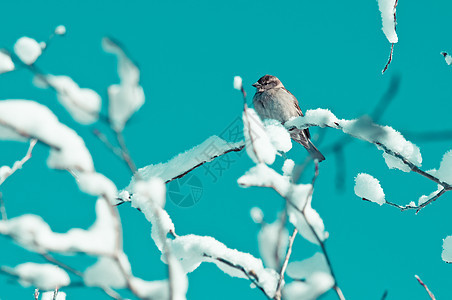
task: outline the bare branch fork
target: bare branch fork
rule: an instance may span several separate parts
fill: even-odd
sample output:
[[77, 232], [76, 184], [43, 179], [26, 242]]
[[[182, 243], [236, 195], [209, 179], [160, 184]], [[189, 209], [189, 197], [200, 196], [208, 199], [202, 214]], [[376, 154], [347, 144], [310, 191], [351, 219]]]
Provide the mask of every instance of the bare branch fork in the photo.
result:
[[[423, 203], [417, 206], [407, 205], [408, 206], [403, 206], [390, 202], [386, 201], [386, 203], [390, 205], [398, 208], [402, 211], [413, 209], [416, 210], [416, 214], [423, 208], [436, 200], [446, 192], [452, 190], [452, 186], [447, 183], [442, 181], [436, 177], [422, 170], [416, 166], [400, 154], [393, 151], [389, 149], [384, 145], [380, 143], [374, 143], [379, 146], [387, 153], [397, 158], [398, 158], [414, 172], [442, 186], [441, 190], [429, 199]], [[367, 200], [366, 198], [362, 200]]]

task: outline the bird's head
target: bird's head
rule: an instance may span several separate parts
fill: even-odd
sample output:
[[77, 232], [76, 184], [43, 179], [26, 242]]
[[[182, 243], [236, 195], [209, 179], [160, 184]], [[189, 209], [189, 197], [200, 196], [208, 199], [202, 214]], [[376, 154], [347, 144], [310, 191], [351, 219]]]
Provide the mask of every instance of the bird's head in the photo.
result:
[[264, 75], [255, 83], [252, 86], [256, 88], [258, 92], [263, 92], [270, 89], [276, 88], [280, 88], [284, 87], [280, 80], [276, 77], [271, 75]]

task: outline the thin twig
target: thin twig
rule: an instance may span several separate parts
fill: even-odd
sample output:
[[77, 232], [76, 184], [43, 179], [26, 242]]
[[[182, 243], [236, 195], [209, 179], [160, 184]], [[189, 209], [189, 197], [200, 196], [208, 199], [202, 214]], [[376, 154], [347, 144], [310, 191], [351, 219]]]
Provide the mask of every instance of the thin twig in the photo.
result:
[[385, 290], [382, 296], [381, 300], [385, 300], [386, 299], [388, 294], [388, 290]]
[[388, 154], [399, 159], [413, 171], [430, 180], [442, 186], [447, 190], [448, 190], [452, 189], [452, 186], [447, 183], [442, 181], [436, 177], [422, 170], [400, 154], [389, 149], [387, 146], [383, 144], [378, 142], [373, 143], [380, 147]]
[[386, 73], [385, 72], [388, 68], [391, 62], [393, 57], [394, 43], [391, 43], [391, 45], [390, 54], [387, 62], [383, 70], [382, 69], [382, 74]]
[[271, 300], [272, 298], [268, 296], [268, 295], [262, 287], [258, 284], [259, 280], [257, 276], [252, 270], [248, 272], [243, 266], [235, 264], [223, 258], [219, 257], [213, 257], [204, 253], [203, 256], [206, 257], [217, 260], [223, 263], [244, 273], [244, 274], [256, 287], [262, 291], [267, 298], [267, 299]]
[[307, 196], [304, 204], [301, 210], [287, 195], [291, 194], [282, 192], [273, 185], [257, 185], [257, 186], [273, 188], [277, 193], [285, 199], [286, 203], [292, 207], [304, 217], [306, 223], [313, 234], [318, 244], [319, 244], [324, 255], [331, 275], [334, 281], [333, 289], [334, 289], [337, 295], [340, 300], [346, 300], [341, 290], [338, 285], [336, 276], [335, 276], [329, 256], [324, 243], [323, 239], [319, 237], [319, 236], [312, 224], [307, 219], [305, 211], [310, 197], [312, 197], [313, 192], [314, 188], [314, 185], [319, 174], [318, 163], [315, 159], [315, 173], [312, 179], [311, 184], [311, 188]]
[[127, 288], [136, 296], [139, 298], [139, 293], [136, 289], [131, 280], [132, 275], [123, 264], [120, 256], [123, 252], [123, 236], [121, 220], [117, 208], [111, 204], [113, 199], [109, 199], [107, 195], [103, 194], [101, 195], [107, 206], [110, 210], [110, 212], [113, 217], [115, 221], [116, 242], [114, 254], [109, 256], [114, 260], [118, 267], [123, 277], [126, 281]]
[[0, 179], [0, 185], [2, 185], [8, 177], [9, 177], [13, 174], [18, 170], [21, 169], [24, 164], [30, 159], [32, 155], [32, 151], [37, 142], [37, 139], [31, 139], [30, 142], [29, 147], [25, 156], [20, 160], [15, 162], [10, 170], [1, 178]]
[[55, 288], [53, 296], [53, 300], [56, 300], [57, 298], [58, 293], [59, 291], [58, 287], [56, 288]]
[[73, 274], [79, 277], [83, 278], [83, 273], [58, 260], [56, 259], [48, 253], [44, 252], [42, 253], [40, 253], [42, 257], [53, 264], [58, 266], [63, 269], [68, 271]]
[[[382, 71], [382, 73], [383, 75], [388, 68], [390, 64], [392, 60], [394, 47], [394, 43], [391, 43], [391, 49], [389, 58], [387, 63]], [[396, 0], [394, 4], [394, 12], [393, 16], [394, 20], [394, 31], [396, 31], [397, 23], [396, 13], [396, 9], [398, 2], [398, 0]]]
[[245, 146], [245, 144], [244, 144], [233, 148], [231, 148], [225, 151], [218, 155], [213, 156], [208, 159], [203, 161], [186, 171], [166, 181], [165, 183], [168, 183], [176, 179], [182, 178], [190, 172], [206, 163], [211, 162], [212, 160], [222, 156], [231, 152], [238, 152], [243, 150]]
[[280, 277], [278, 283], [277, 288], [274, 299], [276, 300], [280, 300], [281, 299], [281, 295], [284, 279], [286, 269], [292, 252], [293, 243], [296, 236], [298, 232], [297, 228], [295, 228], [289, 240], [289, 244], [283, 265], [280, 272]]
[[[173, 286], [175, 283], [173, 279], [172, 268], [171, 264], [172, 262], [172, 254], [170, 246], [168, 243], [167, 239], [167, 235], [168, 233], [161, 230], [163, 226], [160, 223], [158, 227], [157, 225], [157, 230], [160, 237], [160, 240], [163, 241], [163, 249], [162, 253], [163, 253], [166, 259], [167, 264], [168, 284], [168, 298], [169, 300], [173, 300], [174, 296], [174, 290]], [[162, 220], [159, 209], [155, 207], [152, 202], [151, 207], [155, 216], [156, 220], [159, 222]], [[175, 236], [175, 232], [169, 232]]]
[[[429, 204], [436, 200], [448, 190], [444, 189], [441, 189], [440, 191], [426, 201], [419, 205], [408, 205], [404, 206], [385, 200], [385, 203], [389, 205], [397, 208], [401, 210], [401, 211], [412, 210], [416, 210], [416, 214], [423, 208]], [[370, 202], [374, 202], [370, 200], [365, 198], [362, 198], [362, 200]]]
[[422, 281], [418, 275], [415, 275], [415, 277], [418, 281], [420, 285], [421, 284], [424, 288], [428, 294], [431, 299], [432, 300], [436, 300], [435, 296], [433, 294], [429, 289], [426, 284]]
[[304, 213], [310, 198], [312, 197], [314, 189], [314, 186], [317, 178], [319, 174], [319, 169], [318, 160], [316, 160], [314, 161], [315, 165], [315, 172], [311, 182], [311, 188], [307, 196], [302, 210], [304, 215]]
[[308, 220], [306, 214], [306, 209], [309, 199], [312, 195], [314, 190], [314, 185], [319, 174], [318, 162], [316, 159], [315, 164], [315, 173], [312, 179], [311, 184], [311, 188], [306, 198], [306, 200], [302, 209], [298, 208], [291, 200], [287, 202], [294, 207], [302, 214], [304, 218], [306, 223], [310, 229], [321, 248], [326, 260], [330, 273], [334, 281], [333, 288], [337, 295], [340, 300], [346, 300], [341, 290], [338, 285], [336, 276], [333, 270], [332, 264], [327, 251], [324, 241], [318, 234], [313, 226]]
[[[48, 253], [40, 253], [42, 257], [46, 259], [48, 261], [77, 276], [83, 279], [84, 276], [83, 273], [56, 259]], [[107, 286], [102, 286], [104, 287], [98, 287], [102, 290], [109, 296], [113, 299], [118, 300], [123, 300], [123, 298], [115, 291], [114, 290]]]
[[[401, 154], [390, 149], [387, 146], [376, 140], [365, 140], [375, 145], [380, 149], [382, 149], [385, 153], [390, 155], [398, 159], [403, 163], [410, 168], [410, 170], [442, 186], [444, 190], [442, 190], [436, 195], [421, 205], [419, 206], [402, 206], [392, 203], [388, 203], [389, 205], [397, 207], [404, 210], [411, 209], [417, 209], [416, 214], [423, 208], [427, 205], [435, 201], [439, 197], [447, 191], [452, 190], [452, 186], [448, 183], [443, 181], [436, 177], [424, 171], [417, 166], [402, 155]], [[335, 124], [335, 127], [326, 125], [325, 127], [329, 127], [342, 130], [343, 132], [343, 128], [339, 124]], [[313, 127], [318, 125], [312, 124]]]
[[115, 130], [116, 138], [121, 150], [121, 152], [123, 159], [127, 165], [134, 176], [139, 176], [137, 172], [137, 168], [130, 155], [130, 153], [126, 145], [122, 132], [118, 130]]
[[30, 139], [37, 139], [39, 143], [43, 144], [57, 151], [61, 151], [61, 148], [58, 146], [39, 139], [35, 136], [25, 132], [20, 129], [15, 127], [9, 123], [0, 119], [0, 125], [9, 129], [13, 131], [19, 135], [25, 138]]
[[111, 151], [117, 156], [122, 159], [123, 159], [123, 156], [122, 151], [113, 145], [111, 143], [108, 139], [106, 135], [101, 132], [97, 129], [93, 129], [92, 133]]

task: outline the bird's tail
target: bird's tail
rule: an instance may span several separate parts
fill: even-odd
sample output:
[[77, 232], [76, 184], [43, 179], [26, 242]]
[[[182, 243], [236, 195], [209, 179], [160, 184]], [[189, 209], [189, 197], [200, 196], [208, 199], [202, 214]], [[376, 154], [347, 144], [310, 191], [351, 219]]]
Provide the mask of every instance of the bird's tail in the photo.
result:
[[320, 162], [326, 159], [325, 158], [323, 155], [315, 146], [311, 141], [312, 140], [308, 139], [308, 147], [306, 147], [307, 150], [310, 154], [313, 159], [318, 159], [319, 163]]

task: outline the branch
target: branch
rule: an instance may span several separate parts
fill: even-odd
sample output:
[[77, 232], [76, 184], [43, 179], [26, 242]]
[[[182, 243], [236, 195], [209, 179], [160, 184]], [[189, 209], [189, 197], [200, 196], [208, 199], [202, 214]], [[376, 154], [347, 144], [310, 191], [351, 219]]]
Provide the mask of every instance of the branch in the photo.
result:
[[276, 300], [280, 300], [281, 298], [281, 293], [283, 285], [285, 273], [288, 263], [290, 257], [292, 252], [293, 243], [296, 236], [298, 232], [299, 231], [295, 228], [289, 240], [289, 244], [285, 258], [283, 265], [280, 272], [280, 277], [278, 283], [277, 288], [274, 299]]
[[[340, 138], [335, 142], [329, 145], [322, 151], [326, 154], [331, 153], [335, 153], [336, 157], [336, 188], [339, 190], [344, 188], [345, 184], [344, 179], [347, 176], [344, 176], [345, 168], [345, 160], [346, 158], [344, 148], [346, 148], [348, 145], [356, 140], [351, 137], [347, 135]], [[397, 95], [400, 88], [400, 82], [401, 80], [399, 75], [393, 75], [388, 88], [376, 105], [373, 110], [370, 114], [371, 119], [376, 122], [378, 122], [384, 114]], [[452, 130], [451, 132], [451, 140], [452, 138]]]
[[442, 186], [447, 190], [448, 190], [452, 189], [452, 186], [447, 183], [442, 181], [436, 177], [422, 170], [416, 166], [400, 154], [389, 149], [383, 144], [382, 144], [378, 142], [373, 142], [378, 146], [379, 146], [388, 154], [399, 159], [413, 171], [430, 180]]
[[[36, 253], [40, 254], [45, 260], [83, 279], [84, 275], [83, 272], [79, 271], [72, 267], [66, 264], [61, 261], [54, 258], [50, 253], [53, 250], [48, 248], [43, 245], [38, 244], [36, 240], [33, 240], [33, 244], [36, 249], [44, 249]], [[114, 299], [119, 300], [124, 300], [121, 296], [111, 288], [107, 286], [98, 287], [102, 290], [109, 296]], [[91, 253], [75, 251], [71, 251], [71, 253], [92, 255], [99, 256], [106, 256], [110, 257], [114, 259], [118, 257], [116, 253], [114, 255], [106, 253]], [[110, 205], [106, 197], [106, 195], [102, 195], [102, 199], [107, 202], [109, 209], [116, 210], [112, 205]], [[117, 229], [117, 231], [121, 237], [118, 242], [117, 247], [122, 246], [121, 242], [122, 240], [122, 235], [121, 231]], [[13, 240], [16, 240], [16, 237], [7, 234], [2, 236], [4, 236]], [[121, 270], [122, 265], [118, 262], [118, 265]], [[115, 214], [118, 219], [119, 215]], [[129, 289], [133, 292], [135, 290]], [[4, 269], [3, 272], [7, 273]]]
[[108, 139], [107, 136], [97, 129], [93, 129], [92, 132], [111, 152], [121, 159], [123, 158], [122, 150], [113, 145], [111, 143]]
[[435, 296], [433, 294], [429, 289], [426, 284], [422, 281], [418, 275], [415, 275], [415, 277], [418, 281], [420, 285], [421, 284], [424, 288], [428, 294], [430, 296], [431, 300], [436, 300]]
[[93, 111], [88, 110], [80, 104], [80, 102], [75, 100], [66, 90], [62, 89], [57, 89], [52, 83], [52, 82], [47, 79], [47, 75], [42, 71], [34, 64], [29, 65], [22, 62], [22, 60], [18, 58], [15, 54], [13, 54], [16, 59], [16, 61], [20, 62], [21, 66], [30, 71], [30, 72], [41, 80], [50, 88], [57, 94], [62, 94], [70, 100], [71, 104], [81, 110], [85, 113], [97, 118], [102, 121], [106, 124], [110, 124], [109, 118], [101, 113], [102, 112], [97, 113], [91, 112]]
[[230, 267], [234, 268], [243, 272], [246, 277], [258, 288], [262, 291], [267, 298], [271, 300], [271, 299], [267, 294], [263, 288], [258, 284], [259, 280], [257, 276], [252, 270], [248, 272], [243, 266], [239, 265], [237, 265], [223, 258], [217, 257], [213, 257], [204, 253], [203, 256], [209, 258], [214, 259], [227, 265]]
[[391, 45], [390, 54], [387, 62], [383, 70], [382, 69], [382, 74], [386, 73], [385, 72], [388, 68], [392, 60], [394, 47], [394, 43], [391, 43]]
[[[281, 196], [285, 199], [286, 203], [295, 209], [299, 213], [302, 215], [305, 221], [313, 235], [315, 239], [320, 246], [325, 257], [331, 275], [334, 281], [333, 288], [336, 292], [337, 295], [340, 300], [344, 300], [345, 298], [342, 292], [337, 283], [337, 279], [335, 276], [330, 259], [323, 240], [320, 238], [312, 224], [308, 220], [306, 214], [306, 209], [308, 201], [312, 196], [315, 182], [319, 174], [318, 163], [315, 159], [315, 173], [312, 179], [311, 188], [308, 193], [304, 204], [303, 208], [300, 208], [290, 199], [291, 191], [287, 191], [279, 189], [272, 183], [266, 182], [261, 184], [253, 183], [253, 186], [259, 186], [272, 188], [274, 190]], [[294, 185], [290, 184], [290, 189], [293, 189]], [[244, 186], [250, 186], [243, 183], [239, 183]], [[291, 181], [294, 182], [294, 180]]]
[[121, 150], [121, 154], [123, 159], [127, 165], [133, 175], [139, 177], [136, 166], [132, 159], [130, 155], [130, 153], [127, 147], [123, 136], [121, 131], [115, 130], [112, 128], [116, 134], [116, 138]]
[[210, 162], [219, 157], [229, 153], [232, 152], [238, 152], [244, 149], [245, 145], [244, 142], [242, 145], [236, 146], [233, 147], [221, 153], [222, 154], [215, 155], [211, 157], [207, 160], [204, 160], [198, 164], [186, 171], [172, 178], [165, 181], [165, 183], [168, 183], [176, 179], [182, 178], [183, 177], [195, 169], [201, 166], [206, 163]]
[[[388, 68], [390, 63], [391, 63], [393, 55], [394, 43], [391, 43], [391, 48], [390, 55], [388, 61], [385, 66], [383, 70], [382, 69], [382, 74], [386, 73], [385, 72]], [[394, 20], [394, 31], [396, 31], [396, 27], [397, 23], [396, 18], [396, 9], [398, 2], [398, 0], [396, 0], [394, 4], [394, 16], [393, 14]]]
[[[399, 208], [404, 210], [411, 209], [416, 209], [418, 212], [427, 205], [433, 202], [445, 192], [451, 190], [452, 190], [452, 185], [446, 182], [441, 181], [440, 179], [422, 170], [409, 160], [399, 153], [394, 151], [390, 149], [384, 144], [379, 141], [375, 138], [368, 134], [360, 135], [357, 133], [349, 132], [344, 132], [344, 129], [339, 123], [341, 121], [334, 122], [334, 124], [329, 121], [330, 123], [326, 124], [322, 123], [316, 124], [303, 123], [295, 125], [291, 125], [291, 129], [292, 128], [297, 126], [302, 128], [312, 126], [317, 126], [328, 127], [342, 130], [343, 132], [353, 137], [361, 139], [373, 144], [378, 148], [382, 150], [387, 154], [399, 160], [404, 164], [410, 168], [410, 170], [430, 180], [443, 187], [444, 191], [441, 191], [436, 195], [421, 205], [417, 206], [402, 206], [392, 203], [388, 202], [388, 204]], [[342, 145], [337, 147], [343, 147]], [[371, 125], [375, 126], [373, 123]]]
[[125, 142], [121, 131], [117, 131], [112, 127], [110, 127], [115, 134], [116, 139], [120, 147], [119, 148], [113, 145], [109, 140], [106, 135], [97, 129], [93, 129], [92, 133], [105, 145], [108, 150], [109, 150], [123, 161], [125, 162], [127, 167], [131, 172], [133, 176], [138, 176], [137, 170], [136, 166], [131, 157], [128, 149]]
[[[397, 208], [401, 210], [401, 211], [412, 210], [416, 210], [416, 214], [423, 208], [436, 200], [448, 190], [445, 189], [441, 189], [441, 190], [429, 199], [421, 204], [416, 206], [410, 205], [403, 206], [389, 201], [385, 200], [385, 203], [389, 205]], [[372, 202], [374, 202], [370, 200], [365, 198], [362, 198], [362, 200]]]
[[[83, 273], [56, 259], [48, 253], [46, 252], [41, 252], [43, 253], [38, 253], [45, 259], [49, 262], [54, 264], [71, 273], [83, 279]], [[118, 300], [123, 300], [123, 299], [119, 294], [109, 287], [107, 286], [103, 286], [105, 287], [98, 287], [102, 290], [109, 296], [113, 299]]]
[[24, 164], [30, 159], [32, 155], [32, 151], [37, 142], [37, 139], [32, 139], [31, 141], [30, 139], [30, 144], [26, 154], [21, 160], [15, 162], [12, 167], [4, 176], [5, 177], [0, 177], [0, 185], [1, 185], [5, 182], [7, 178], [13, 174], [19, 169], [21, 169]]
[[[422, 170], [409, 161], [404, 157], [398, 153], [393, 151], [389, 149], [384, 145], [380, 143], [374, 143], [379, 146], [387, 153], [397, 158], [398, 158], [414, 172], [430, 180], [443, 187], [441, 190], [429, 199], [420, 205], [416, 206], [409, 205], [403, 206], [387, 201], [385, 202], [391, 206], [399, 208], [402, 211], [413, 209], [416, 209], [416, 214], [423, 208], [436, 200], [446, 192], [452, 190], [452, 186], [449, 184], [440, 180], [440, 179]], [[362, 199], [365, 200], [369, 199]]]
[[48, 253], [44, 252], [43, 253], [39, 253], [44, 259], [53, 264], [58, 266], [63, 269], [68, 271], [73, 274], [79, 277], [83, 278], [83, 273], [75, 269], [60, 261], [56, 259]]
[[58, 293], [59, 291], [58, 287], [56, 288], [55, 288], [53, 296], [53, 300], [56, 300], [57, 298]]
[[61, 148], [55, 145], [53, 145], [40, 139], [37, 137], [29, 134], [23, 131], [0, 119], [0, 125], [9, 129], [13, 131], [19, 135], [27, 139], [36, 139], [38, 142], [43, 144], [57, 151], [61, 151]]
[[[335, 276], [329, 256], [324, 242], [318, 235], [313, 226], [309, 222], [306, 216], [305, 211], [308, 200], [312, 195], [314, 189], [314, 185], [319, 174], [318, 163], [316, 161], [315, 168], [315, 173], [312, 179], [311, 185], [311, 189], [309, 193], [305, 202], [305, 205], [301, 211], [296, 207], [298, 211], [300, 211], [309, 227], [316, 239], [319, 244], [324, 255], [331, 275], [333, 277], [334, 283], [333, 288], [337, 295], [340, 300], [346, 300], [341, 290], [338, 285], [336, 276]], [[291, 201], [290, 204], [294, 205]]]
[[[243, 141], [235, 143], [230, 143], [216, 136], [212, 136], [200, 144], [185, 152], [174, 157], [166, 163], [162, 163], [155, 165], [149, 165], [139, 169], [129, 185], [130, 186], [125, 189], [131, 192], [137, 175], [140, 176], [143, 181], [152, 177], [159, 177], [167, 183], [183, 177], [194, 170], [205, 164], [214, 160], [215, 159], [231, 152], [238, 152], [244, 149], [245, 145]], [[117, 198], [117, 206], [130, 201], [130, 198], [128, 199]]]

